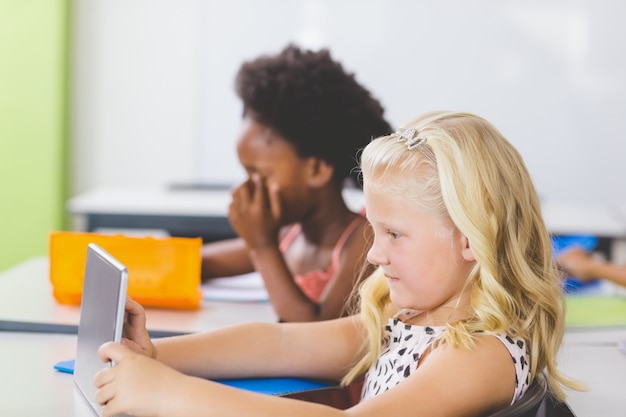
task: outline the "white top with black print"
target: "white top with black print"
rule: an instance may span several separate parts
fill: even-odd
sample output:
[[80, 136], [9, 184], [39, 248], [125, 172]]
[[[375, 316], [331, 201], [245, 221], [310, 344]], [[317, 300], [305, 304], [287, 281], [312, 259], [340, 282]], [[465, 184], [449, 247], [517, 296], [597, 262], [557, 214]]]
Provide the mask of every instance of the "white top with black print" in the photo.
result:
[[[376, 396], [392, 388], [409, 376], [417, 368], [420, 358], [429, 347], [445, 332], [445, 326], [424, 326], [410, 325], [403, 322], [399, 317], [404, 317], [402, 312], [394, 318], [390, 319], [385, 329], [385, 340], [381, 354], [378, 359], [370, 368], [366, 374], [362, 394], [362, 401]], [[520, 399], [527, 389], [529, 380], [529, 354], [524, 340], [520, 338], [514, 339], [505, 334], [495, 336], [500, 340], [510, 353], [516, 370], [516, 379], [515, 392], [511, 404]], [[408, 318], [412, 316], [408, 311], [403, 314], [409, 313]]]

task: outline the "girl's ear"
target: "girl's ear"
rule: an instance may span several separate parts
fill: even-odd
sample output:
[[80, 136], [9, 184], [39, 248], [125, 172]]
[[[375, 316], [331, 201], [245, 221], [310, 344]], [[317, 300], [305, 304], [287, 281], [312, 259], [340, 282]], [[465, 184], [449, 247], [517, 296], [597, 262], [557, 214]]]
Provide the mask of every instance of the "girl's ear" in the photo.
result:
[[462, 254], [461, 252], [463, 259], [464, 259], [469, 262], [472, 262], [476, 260], [470, 245], [469, 240], [466, 236], [462, 236], [463, 241], [463, 245]]
[[310, 158], [308, 164], [309, 162], [309, 176], [308, 183], [310, 187], [316, 188], [320, 188], [324, 186], [329, 183], [332, 179], [334, 174], [334, 167], [327, 162], [321, 159], [317, 158]]

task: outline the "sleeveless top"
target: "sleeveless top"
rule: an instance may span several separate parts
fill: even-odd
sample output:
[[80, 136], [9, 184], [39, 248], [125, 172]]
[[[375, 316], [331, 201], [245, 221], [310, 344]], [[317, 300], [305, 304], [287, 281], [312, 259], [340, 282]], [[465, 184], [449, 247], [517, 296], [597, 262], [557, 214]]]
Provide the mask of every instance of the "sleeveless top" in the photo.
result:
[[[376, 396], [394, 387], [408, 377], [418, 366], [420, 358], [431, 344], [443, 335], [446, 326], [422, 326], [406, 324], [396, 317], [390, 319], [385, 329], [385, 339], [380, 356], [376, 362], [372, 364], [365, 377], [362, 393], [362, 401]], [[519, 400], [526, 391], [529, 384], [529, 355], [525, 341], [520, 338], [514, 339], [505, 334], [493, 335], [504, 344], [511, 356], [515, 367], [516, 377], [515, 390], [511, 404]]]
[[[294, 274], [294, 281], [308, 298], [315, 302], [319, 302], [322, 294], [324, 290], [331, 280], [339, 267], [341, 254], [344, 246], [351, 234], [365, 219], [361, 215], [351, 222], [340, 236], [333, 249], [331, 263], [326, 270], [318, 270], [310, 271], [304, 274]], [[288, 231], [280, 243], [279, 247], [280, 251], [284, 253], [293, 242], [296, 237], [301, 233], [301, 224], [294, 224]]]

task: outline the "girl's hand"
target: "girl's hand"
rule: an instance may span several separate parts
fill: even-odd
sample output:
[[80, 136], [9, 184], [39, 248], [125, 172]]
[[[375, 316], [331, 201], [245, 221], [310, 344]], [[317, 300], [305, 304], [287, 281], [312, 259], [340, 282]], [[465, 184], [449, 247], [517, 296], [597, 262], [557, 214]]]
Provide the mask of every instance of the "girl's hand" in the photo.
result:
[[124, 323], [122, 344], [137, 353], [153, 358], [156, 356], [156, 351], [146, 328], [146, 318], [145, 311], [141, 305], [133, 300], [128, 296], [125, 305], [125, 318]]
[[103, 407], [102, 416], [107, 417], [122, 413], [127, 413], [137, 416], [155, 416], [168, 409], [168, 401], [176, 397], [175, 393], [185, 376], [157, 361], [132, 351], [124, 346], [111, 342], [103, 344], [98, 351], [103, 362], [115, 361], [117, 365], [100, 370], [94, 377], [94, 384], [97, 389], [95, 400]]
[[557, 258], [557, 262], [561, 267], [565, 268], [568, 273], [582, 281], [592, 280], [596, 277], [594, 269], [595, 261], [590, 254], [579, 247], [573, 247], [562, 252]]
[[269, 185], [258, 175], [254, 175], [234, 190], [232, 196], [232, 201], [229, 208], [229, 221], [239, 236], [243, 238], [251, 249], [255, 249], [278, 245], [278, 233], [281, 226], [282, 214], [282, 209], [278, 187], [274, 185]]

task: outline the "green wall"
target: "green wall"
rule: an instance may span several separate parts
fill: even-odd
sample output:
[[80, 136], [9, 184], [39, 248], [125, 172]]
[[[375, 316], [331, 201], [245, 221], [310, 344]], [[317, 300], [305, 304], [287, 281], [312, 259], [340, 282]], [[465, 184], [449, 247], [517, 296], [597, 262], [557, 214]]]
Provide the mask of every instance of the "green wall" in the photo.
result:
[[67, 175], [67, 66], [68, 0], [0, 0], [0, 272], [28, 258], [47, 254], [49, 231], [64, 228]]

